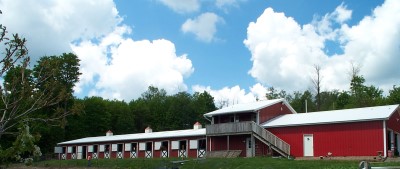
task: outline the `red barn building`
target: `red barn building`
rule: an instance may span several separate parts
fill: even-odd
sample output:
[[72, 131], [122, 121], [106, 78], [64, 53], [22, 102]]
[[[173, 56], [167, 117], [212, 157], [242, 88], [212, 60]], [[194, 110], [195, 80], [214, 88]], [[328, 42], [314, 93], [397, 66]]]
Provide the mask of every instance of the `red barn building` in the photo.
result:
[[58, 143], [58, 146], [62, 147], [61, 158], [64, 159], [85, 159], [90, 155], [93, 159], [102, 158], [149, 158], [158, 157], [162, 158], [173, 157], [193, 157], [191, 158], [202, 157], [205, 155], [206, 141], [205, 132], [205, 128], [202, 128], [200, 123], [195, 123], [193, 129], [157, 132], [152, 132], [151, 128], [146, 128], [144, 133], [117, 135], [113, 135], [111, 131], [107, 131], [106, 136], [90, 137]]
[[83, 159], [90, 155], [93, 158], [128, 158], [189, 157], [194, 158], [203, 157], [207, 154], [226, 152], [233, 150], [241, 157], [249, 157], [271, 155], [276, 155], [300, 157], [316, 157], [329, 155], [338, 156], [375, 156], [379, 154], [384, 157], [400, 151], [400, 114], [399, 105], [383, 106], [353, 109], [306, 113], [298, 113], [283, 99], [276, 99], [235, 105], [204, 114], [205, 118], [212, 122], [203, 129], [200, 124], [196, 123], [193, 129], [171, 131], [153, 132], [148, 127], [144, 133], [119, 135], [113, 135], [110, 131], [105, 136], [84, 138], [60, 143], [57, 145], [62, 147], [62, 159]]
[[309, 156], [327, 156], [328, 153], [334, 156], [376, 156], [380, 153], [383, 156], [390, 155], [395, 152], [399, 152], [400, 130], [400, 112], [397, 104], [396, 105], [385, 106], [340, 110], [308, 113], [282, 115], [263, 124], [262, 126], [291, 145], [291, 155], [298, 157]]
[[210, 119], [211, 125], [206, 125], [207, 143], [207, 151], [210, 152], [216, 151], [241, 150], [240, 157], [246, 157], [261, 156], [271, 154], [273, 149], [274, 150], [284, 156], [290, 155], [290, 145], [259, 125], [278, 116], [288, 114], [296, 114], [295, 110], [283, 99], [276, 99], [274, 100], [258, 101], [258, 102], [243, 104], [239, 104], [224, 108], [205, 114], [205, 118]]

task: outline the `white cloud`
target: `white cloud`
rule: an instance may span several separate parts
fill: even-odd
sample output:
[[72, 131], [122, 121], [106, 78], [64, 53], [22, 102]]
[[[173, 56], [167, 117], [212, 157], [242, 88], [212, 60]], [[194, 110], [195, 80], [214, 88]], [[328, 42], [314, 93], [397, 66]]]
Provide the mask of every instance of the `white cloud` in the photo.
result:
[[343, 3], [341, 5], [337, 7], [333, 13], [333, 15], [335, 18], [336, 22], [341, 23], [345, 22], [350, 19], [351, 19], [352, 13], [352, 11], [347, 9], [347, 5], [346, 7]]
[[80, 69], [82, 73], [80, 81], [74, 89], [76, 94], [83, 95], [95, 95], [113, 99], [124, 99], [128, 100], [136, 98], [151, 85], [166, 89], [169, 93], [187, 89], [183, 79], [190, 76], [194, 69], [190, 60], [185, 54], [177, 56], [174, 44], [168, 40], [160, 39], [152, 41], [146, 40], [136, 41], [123, 35], [131, 34], [131, 28], [121, 24], [123, 19], [119, 16], [115, 3], [111, 0], [92, 0], [82, 1], [78, 0], [56, 1], [14, 0], [11, 1], [0, 1], [0, 8], [3, 13], [0, 18], [0, 22], [6, 26], [11, 33], [18, 33], [28, 39], [28, 48], [34, 61], [45, 55], [59, 55], [65, 52], [75, 52], [81, 61]]
[[[321, 71], [323, 78], [322, 84], [323, 88], [328, 90], [335, 89], [348, 89], [349, 85], [349, 71], [351, 63], [362, 65], [360, 74], [366, 78], [367, 84], [371, 84], [386, 89], [392, 85], [398, 83], [398, 78], [400, 74], [397, 63], [400, 63], [400, 57], [397, 56], [400, 51], [400, 17], [395, 17], [400, 15], [400, 2], [395, 0], [388, 0], [381, 6], [376, 8], [373, 12], [371, 16], [366, 16], [357, 24], [351, 27], [344, 23], [351, 18], [351, 10], [347, 10], [342, 3], [333, 13], [327, 14], [319, 20], [314, 20], [311, 24], [299, 25], [293, 18], [285, 16], [283, 13], [274, 12], [271, 8], [267, 8], [261, 16], [256, 21], [249, 24], [247, 31], [247, 39], [243, 42], [251, 52], [253, 64], [249, 74], [260, 82], [269, 86], [274, 86], [288, 91], [305, 90], [311, 87], [310, 77], [313, 75], [313, 65], [317, 64], [321, 66]], [[344, 54], [336, 54], [330, 57], [324, 52], [325, 44], [327, 40], [333, 41], [340, 44], [344, 50]], [[333, 27], [333, 22], [339, 23], [339, 27]]]
[[344, 25], [342, 29], [343, 36], [342, 38], [346, 43], [344, 50], [345, 56], [350, 58], [362, 66], [360, 73], [365, 76], [367, 82], [369, 81], [376, 85], [383, 86], [388, 86], [389, 89], [395, 84], [399, 82], [397, 77], [400, 77], [400, 72], [398, 64], [400, 61], [399, 52], [400, 54], [400, 16], [400, 1], [392, 0], [387, 0], [382, 6], [375, 8], [372, 15], [366, 17], [360, 21], [360, 23], [351, 27]]
[[186, 13], [195, 12], [199, 10], [200, 8], [200, 4], [198, 0], [160, 0], [163, 4], [167, 6], [173, 10], [178, 13]]
[[77, 88], [82, 88], [86, 86], [95, 85], [88, 95], [97, 95], [105, 98], [129, 100], [133, 98], [138, 98], [140, 94], [146, 91], [148, 86], [152, 85], [164, 89], [169, 93], [174, 93], [180, 90], [188, 90], [183, 81], [184, 77], [190, 76], [194, 69], [190, 60], [185, 55], [177, 56], [174, 44], [168, 40], [162, 39], [151, 41], [147, 40], [135, 41], [132, 39], [123, 37], [124, 34], [128, 34], [131, 30], [127, 27], [119, 27], [114, 32], [101, 39], [99, 44], [95, 44], [87, 41], [72, 46], [73, 50], [78, 55], [81, 60], [81, 69], [83, 74]]
[[193, 33], [196, 37], [198, 39], [205, 42], [210, 42], [215, 39], [215, 35], [217, 31], [216, 26], [219, 23], [224, 23], [224, 20], [220, 17], [214, 13], [207, 12], [202, 14], [196, 18], [192, 20], [193, 19], [187, 19], [183, 25], [181, 26], [181, 30], [185, 33]]
[[103, 35], [112, 31], [116, 25], [123, 21], [119, 16], [114, 3], [112, 0], [94, 0], [82, 1], [78, 0], [58, 1], [46, 1], [24, 0], [13, 0], [11, 1], [0, 1], [0, 8], [3, 13], [0, 18], [0, 22], [7, 27], [10, 33], [18, 33], [27, 39], [29, 52], [34, 62], [40, 57], [46, 55], [59, 55], [62, 53], [71, 51], [70, 43], [74, 41], [95, 38]]
[[227, 13], [228, 12], [228, 8], [233, 7], [239, 7], [239, 3], [247, 0], [216, 0], [215, 4], [216, 6], [217, 7], [221, 9], [225, 12]]
[[196, 85], [191, 88], [195, 92], [201, 92], [206, 91], [211, 94], [210, 95], [214, 97], [214, 101], [217, 107], [223, 107], [232, 105], [240, 103], [246, 103], [255, 102], [257, 99], [262, 100], [266, 100], [265, 95], [267, 91], [267, 89], [262, 85], [258, 83], [251, 87], [250, 88], [250, 92], [246, 93], [245, 89], [241, 89], [238, 85], [231, 87], [225, 87], [221, 89], [217, 90], [211, 89], [211, 87], [210, 86], [204, 87], [206, 86]]

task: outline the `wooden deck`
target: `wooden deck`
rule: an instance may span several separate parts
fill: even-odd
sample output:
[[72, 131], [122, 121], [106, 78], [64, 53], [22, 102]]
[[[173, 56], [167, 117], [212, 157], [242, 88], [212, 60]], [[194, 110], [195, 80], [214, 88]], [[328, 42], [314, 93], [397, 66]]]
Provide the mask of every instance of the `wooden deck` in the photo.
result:
[[253, 133], [255, 137], [269, 146], [284, 156], [289, 156], [290, 154], [290, 145], [284, 141], [262, 127], [256, 124], [255, 122], [251, 121], [246, 121], [244, 122], [224, 123], [207, 125], [206, 128], [206, 135], [209, 136], [231, 135], [244, 134], [249, 134]]

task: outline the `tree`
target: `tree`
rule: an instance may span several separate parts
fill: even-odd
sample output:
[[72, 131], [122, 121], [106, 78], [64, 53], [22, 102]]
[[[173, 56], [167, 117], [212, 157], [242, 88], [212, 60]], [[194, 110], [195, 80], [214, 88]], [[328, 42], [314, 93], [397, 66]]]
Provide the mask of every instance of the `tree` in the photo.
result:
[[[3, 56], [0, 60], [0, 78], [4, 80], [3, 85], [0, 85], [0, 96], [1, 100], [0, 107], [0, 144], [3, 145], [0, 149], [6, 148], [6, 151], [11, 149], [21, 151], [25, 151], [27, 150], [18, 149], [14, 143], [11, 147], [4, 147], [5, 142], [3, 138], [5, 134], [12, 137], [6, 137], [9, 139], [14, 138], [16, 142], [20, 142], [22, 138], [22, 134], [26, 135], [25, 133], [31, 131], [26, 129], [24, 133], [18, 131], [18, 126], [29, 126], [39, 121], [49, 123], [49, 122], [58, 121], [71, 113], [72, 112], [67, 110], [59, 111], [54, 111], [45, 115], [39, 114], [41, 109], [57, 105], [71, 95], [67, 95], [68, 91], [60, 87], [57, 77], [52, 69], [44, 69], [44, 66], [55, 66], [53, 65], [45, 65], [37, 66], [41, 69], [31, 70], [28, 69], [30, 60], [26, 46], [26, 40], [17, 34], [14, 34], [10, 37], [8, 37], [6, 27], [0, 24], [0, 43], [2, 43], [5, 48], [2, 52]], [[16, 157], [9, 157], [6, 159], [16, 159]], [[22, 152], [16, 152], [12, 154], [18, 154]]]
[[122, 101], [115, 100], [109, 101], [107, 99], [106, 104], [106, 111], [110, 113], [111, 117], [111, 128], [115, 133], [120, 134], [133, 133], [135, 130], [135, 125], [134, 123], [135, 119], [134, 115], [130, 110], [129, 106], [126, 102]]
[[193, 94], [193, 98], [192, 105], [196, 115], [195, 120], [196, 121], [197, 121], [204, 125], [208, 123], [203, 115], [206, 113], [213, 111], [217, 109], [216, 105], [215, 107], [214, 98], [207, 92], [205, 91], [201, 93], [197, 92]]
[[320, 111], [321, 105], [321, 83], [322, 79], [321, 72], [321, 67], [318, 65], [314, 65], [315, 75], [311, 80], [312, 80], [313, 86], [316, 93], [316, 111]]
[[291, 106], [298, 112], [311, 112], [316, 110], [314, 104], [312, 95], [310, 91], [307, 90], [302, 93], [300, 92], [294, 92], [294, 96], [290, 103]]
[[167, 116], [163, 119], [166, 123], [165, 125], [170, 127], [163, 129], [165, 130], [169, 130], [186, 129], [193, 124], [194, 124], [196, 117], [196, 115], [192, 106], [191, 107], [192, 97], [189, 93], [185, 92], [181, 92], [169, 97], [170, 99], [169, 106], [168, 104]]
[[266, 93], [266, 98], [269, 100], [283, 98], [287, 100], [288, 101], [289, 101], [293, 98], [292, 97], [291, 95], [286, 93], [286, 91], [282, 90], [277, 90], [273, 87], [271, 87], [268, 89], [268, 93]]
[[389, 104], [400, 104], [400, 86], [397, 87], [395, 84], [393, 87], [393, 89], [389, 90], [389, 94], [388, 99]]
[[351, 84], [350, 91], [352, 96], [351, 99], [352, 107], [364, 107], [380, 105], [384, 104], [383, 101], [383, 91], [371, 85], [372, 86], [365, 86], [364, 84], [365, 80], [363, 76], [356, 76], [358, 75], [352, 77], [354, 78], [351, 80]]

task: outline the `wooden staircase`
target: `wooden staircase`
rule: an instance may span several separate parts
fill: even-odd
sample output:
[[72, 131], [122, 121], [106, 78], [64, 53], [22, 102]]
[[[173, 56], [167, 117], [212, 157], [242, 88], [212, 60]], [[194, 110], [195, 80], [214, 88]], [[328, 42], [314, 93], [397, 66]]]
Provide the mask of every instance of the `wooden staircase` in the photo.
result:
[[253, 136], [283, 156], [289, 158], [290, 154], [290, 145], [272, 133], [264, 129], [264, 128], [252, 121], [246, 121], [244, 122], [227, 123], [215, 124], [207, 125], [206, 128], [206, 135], [213, 136], [223, 135], [240, 134], [253, 134]]
[[254, 136], [262, 142], [267, 145], [280, 154], [285, 157], [288, 157], [289, 159], [290, 153], [290, 145], [275, 135], [270, 132], [266, 130], [262, 127], [253, 122], [253, 128]]

